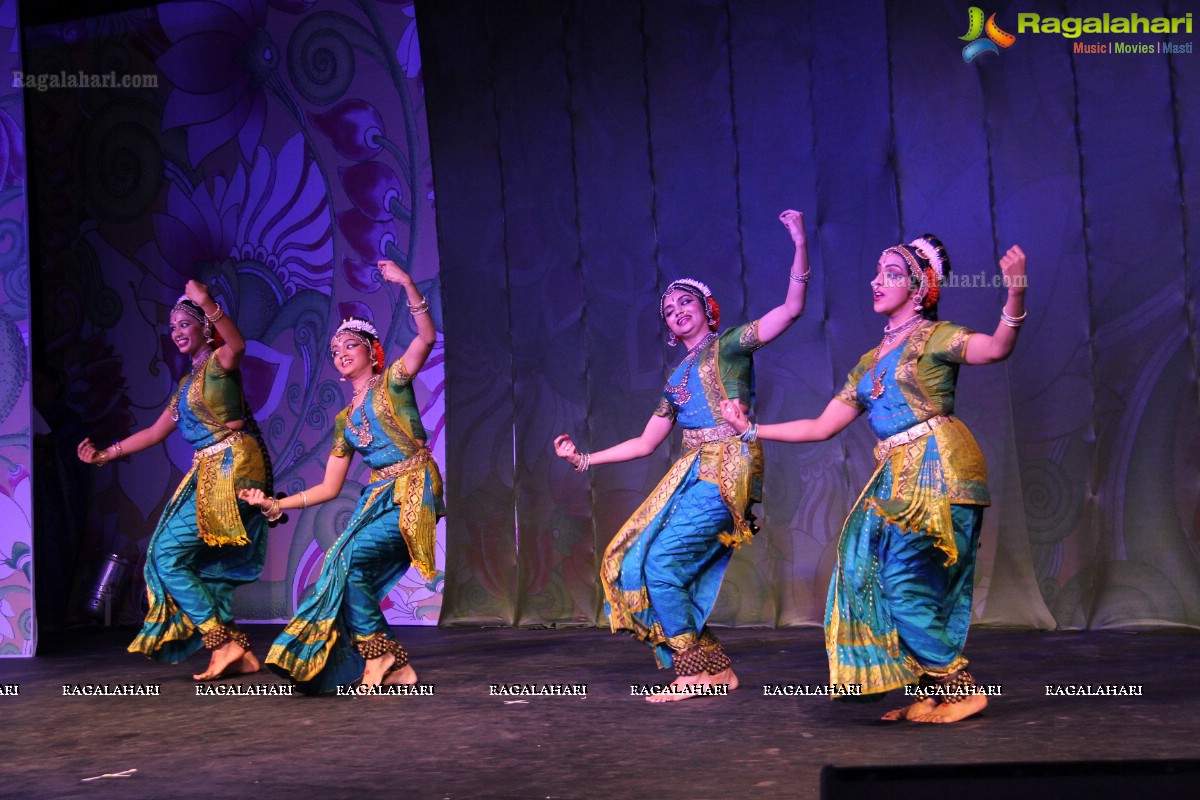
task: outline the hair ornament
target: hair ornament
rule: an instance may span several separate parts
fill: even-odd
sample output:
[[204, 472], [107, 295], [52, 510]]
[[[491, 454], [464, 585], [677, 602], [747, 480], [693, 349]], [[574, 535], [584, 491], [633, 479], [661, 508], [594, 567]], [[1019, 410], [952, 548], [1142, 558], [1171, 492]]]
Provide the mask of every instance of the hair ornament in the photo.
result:
[[713, 295], [708, 285], [698, 280], [690, 278], [682, 278], [671, 282], [663, 294], [664, 297], [673, 290], [677, 288], [687, 288], [705, 298], [709, 298]]
[[367, 320], [355, 317], [351, 317], [343, 320], [335, 332], [334, 337], [346, 331], [353, 331], [370, 336], [377, 341], [380, 338], [377, 330], [372, 323]]
[[924, 234], [908, 244], [917, 250], [918, 255], [927, 261], [937, 275], [937, 280], [940, 284], [945, 278], [946, 253], [940, 241], [930, 234]]

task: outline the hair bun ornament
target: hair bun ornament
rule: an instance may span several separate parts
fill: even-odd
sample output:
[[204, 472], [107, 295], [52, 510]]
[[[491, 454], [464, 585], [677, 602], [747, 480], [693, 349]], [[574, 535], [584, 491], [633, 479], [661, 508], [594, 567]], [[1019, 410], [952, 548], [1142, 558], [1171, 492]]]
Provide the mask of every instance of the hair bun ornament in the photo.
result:
[[935, 272], [939, 284], [945, 280], [948, 262], [948, 256], [944, 246], [940, 240], [932, 234], [926, 233], [911, 241], [909, 245], [917, 250], [918, 254], [928, 262]]

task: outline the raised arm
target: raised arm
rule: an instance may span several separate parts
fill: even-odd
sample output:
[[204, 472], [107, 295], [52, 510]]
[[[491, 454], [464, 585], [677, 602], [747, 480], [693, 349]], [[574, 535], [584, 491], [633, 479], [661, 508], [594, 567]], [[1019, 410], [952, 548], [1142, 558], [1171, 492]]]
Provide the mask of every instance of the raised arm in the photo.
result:
[[[814, 419], [804, 419], [781, 423], [757, 425], [757, 438], [761, 439], [796, 443], [823, 441], [828, 440], [851, 424], [862, 412], [835, 398], [827, 406], [820, 416]], [[740, 433], [745, 433], [750, 424], [739, 404], [724, 399], [721, 403], [721, 409], [724, 419]]]
[[245, 352], [246, 346], [244, 338], [233, 321], [216, 302], [212, 300], [206, 285], [194, 280], [189, 280], [185, 288], [185, 296], [200, 307], [206, 318], [221, 336], [223, 342], [214, 354], [223, 368], [229, 370], [237, 368]]
[[385, 281], [399, 285], [404, 293], [408, 309], [412, 313], [417, 329], [417, 335], [412, 341], [403, 356], [404, 367], [408, 374], [415, 376], [422, 367], [430, 354], [436, 341], [436, 330], [429, 312], [429, 303], [421, 294], [411, 277], [392, 260], [379, 260], [378, 265], [381, 275]]
[[795, 247], [795, 252], [789, 275], [788, 291], [782, 304], [770, 310], [759, 320], [758, 333], [759, 340], [765, 344], [775, 339], [788, 329], [803, 313], [805, 308], [807, 286], [810, 275], [810, 269], [807, 252], [807, 244], [802, 212], [788, 209], [780, 215], [780, 219], [790, 234]]
[[1004, 360], [1012, 353], [1018, 337], [1019, 329], [1026, 315], [1024, 300], [1026, 289], [1026, 257], [1019, 246], [1013, 245], [999, 262], [1005, 285], [1008, 289], [1008, 297], [1001, 316], [1001, 320], [993, 334], [974, 333], [967, 343], [966, 363], [976, 365], [989, 364]]
[[[674, 424], [668, 417], [652, 416], [640, 436], [627, 440], [604, 450], [588, 454], [586, 465], [582, 468], [592, 465], [630, 461], [650, 455], [666, 439]], [[568, 435], [562, 434], [554, 440], [556, 454], [568, 462], [579, 471], [584, 454], [580, 453]]]
[[164, 441], [176, 426], [168, 407], [152, 425], [137, 432], [102, 449], [98, 449], [89, 438], [85, 438], [77, 447], [77, 456], [85, 463], [102, 466], [110, 460], [142, 451]]
[[272, 511], [275, 504], [278, 511], [304, 508], [326, 502], [337, 497], [343, 488], [351, 460], [349, 456], [342, 457], [331, 455], [327, 460], [325, 475], [321, 484], [298, 493], [275, 500], [258, 489], [243, 489], [238, 492], [239, 498], [252, 505], [258, 506], [263, 512]]

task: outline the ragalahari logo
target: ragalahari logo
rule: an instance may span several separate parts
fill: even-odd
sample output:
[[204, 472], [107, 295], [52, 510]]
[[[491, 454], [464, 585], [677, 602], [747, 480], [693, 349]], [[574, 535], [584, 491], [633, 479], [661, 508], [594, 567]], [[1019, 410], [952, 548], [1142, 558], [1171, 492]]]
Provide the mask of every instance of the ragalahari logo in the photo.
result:
[[971, 6], [969, 10], [969, 28], [967, 34], [958, 38], [968, 42], [962, 52], [964, 63], [970, 63], [986, 51], [999, 55], [1000, 48], [1009, 48], [1015, 41], [1017, 37], [1002, 30], [995, 22], [995, 13], [985, 19], [982, 8]]

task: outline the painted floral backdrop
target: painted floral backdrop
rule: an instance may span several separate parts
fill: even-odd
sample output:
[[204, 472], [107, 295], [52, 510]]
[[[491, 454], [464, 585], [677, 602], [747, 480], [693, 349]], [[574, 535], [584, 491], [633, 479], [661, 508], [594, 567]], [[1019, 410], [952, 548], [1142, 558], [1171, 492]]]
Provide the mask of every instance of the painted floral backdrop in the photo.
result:
[[[431, 302], [434, 321], [441, 330], [440, 286], [419, 54], [412, 4], [382, 0], [198, 0], [42, 27], [29, 32], [25, 70], [32, 73], [95, 73], [132, 77], [123, 87], [28, 93], [39, 182], [35, 191], [40, 252], [43, 364], [62, 390], [56, 404], [78, 416], [77, 428], [104, 444], [148, 425], [160, 414], [187, 365], [166, 338], [167, 315], [188, 278], [200, 278], [250, 342], [243, 368], [246, 391], [274, 459], [277, 490], [292, 493], [321, 481], [334, 417], [349, 399], [328, 358], [328, 339], [341, 318], [355, 313], [375, 319], [390, 357], [399, 356], [416, 331], [393, 286], [381, 285], [372, 263], [388, 256], [409, 270]], [[190, 464], [191, 448], [175, 434], [164, 445], [64, 483], [64, 497], [88, 497], [76, 520], [62, 519], [62, 540], [80, 539], [71, 600], [73, 615], [102, 559], [111, 553], [131, 561], [133, 580], [120, 613], [129, 622], [140, 616], [142, 555], [161, 509]], [[325, 550], [344, 526], [367, 474], [357, 458], [342, 497], [272, 529], [264, 577], [239, 591], [234, 612], [243, 620], [285, 620], [317, 576]], [[385, 599], [385, 612], [394, 624], [435, 624], [441, 605], [441, 575], [426, 583], [413, 571]], [[415, 384], [435, 455], [444, 463], [442, 341]]]
[[[25, 210], [26, 188], [24, 117], [21, 92], [5, 82], [0, 90], [0, 657], [32, 655], [35, 644], [32, 547], [31, 402], [29, 390], [29, 268]], [[15, 0], [0, 1], [0, 45], [8, 71], [20, 69], [20, 52]]]

